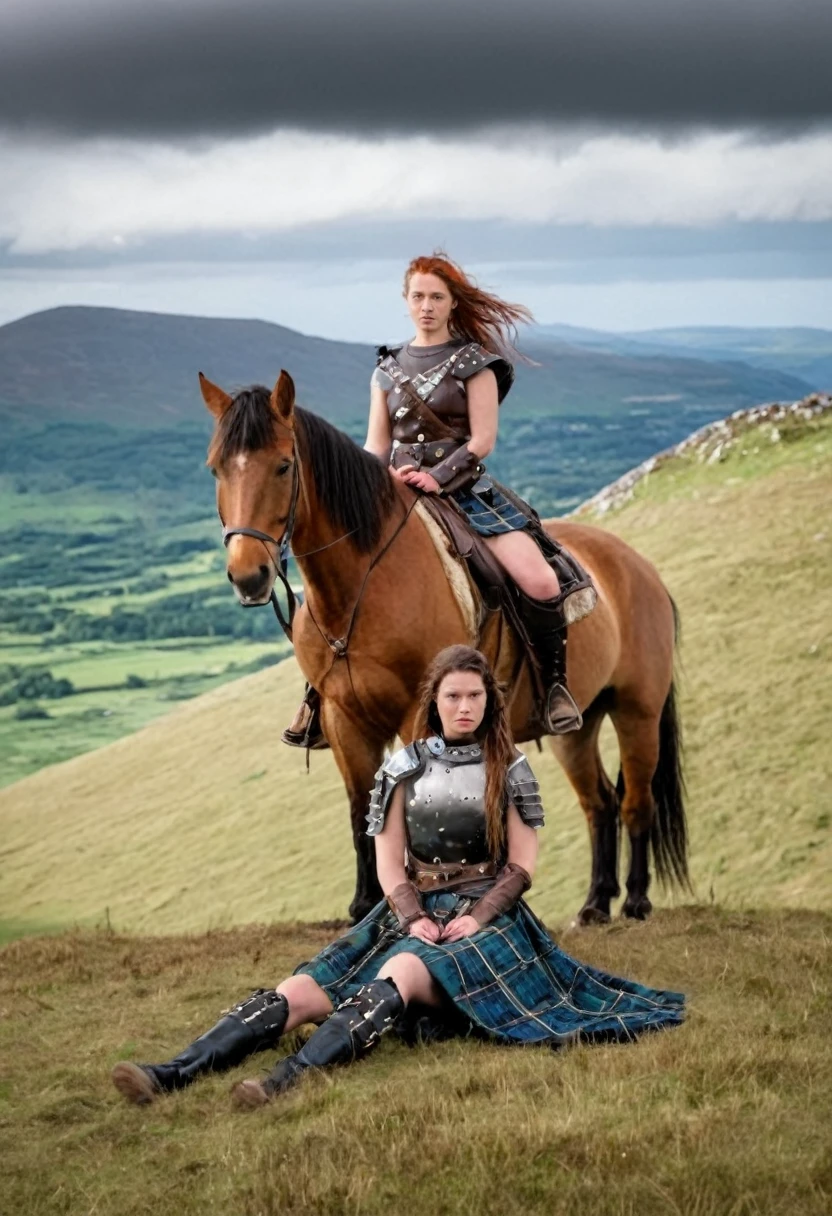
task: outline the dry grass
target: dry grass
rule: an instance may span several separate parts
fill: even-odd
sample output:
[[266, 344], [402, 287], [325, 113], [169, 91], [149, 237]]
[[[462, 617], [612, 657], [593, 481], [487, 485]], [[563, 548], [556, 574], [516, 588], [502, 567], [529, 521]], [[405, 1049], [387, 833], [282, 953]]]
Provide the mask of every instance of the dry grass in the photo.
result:
[[314, 926], [254, 927], [199, 937], [131, 938], [100, 932], [25, 939], [0, 952], [0, 1138], [0, 1211], [35, 1216], [48, 1213], [143, 1214], [233, 1213], [248, 1216], [283, 1213], [562, 1213], [571, 1216], [780, 1216], [825, 1216], [832, 1201], [832, 1162], [828, 1134], [832, 1112], [830, 916], [811, 912], [742, 913], [693, 907], [660, 913], [652, 923], [567, 935], [563, 946], [586, 960], [652, 983], [682, 988], [690, 994], [689, 1023], [630, 1046], [581, 1047], [559, 1055], [544, 1048], [514, 1049], [461, 1041], [410, 1050], [388, 1039], [370, 1060], [311, 1082], [267, 1110], [246, 1115], [230, 1111], [230, 1081], [258, 1070], [250, 1064], [143, 1110], [129, 1107], [111, 1089], [107, 1071], [120, 1058], [163, 1058], [213, 1022], [219, 1009], [254, 985], [270, 983], [325, 942], [330, 933]]
[[[641, 486], [634, 503], [603, 521], [655, 560], [680, 607], [683, 620], [682, 712], [687, 744], [692, 869], [699, 897], [739, 907], [758, 904], [832, 908], [832, 611], [832, 420], [826, 419], [774, 444], [760, 435], [716, 466], [676, 460]], [[150, 932], [196, 931], [246, 922], [343, 916], [352, 892], [351, 844], [342, 785], [329, 755], [315, 754], [307, 777], [302, 754], [278, 743], [299, 696], [302, 681], [293, 663], [286, 663], [190, 702], [129, 738], [51, 768], [0, 792], [0, 920], [10, 934], [76, 923]], [[544, 788], [548, 819], [532, 904], [554, 923], [578, 909], [589, 880], [589, 851], [583, 819], [551, 755], [531, 756]], [[616, 752], [610, 735], [605, 744], [613, 772]]]

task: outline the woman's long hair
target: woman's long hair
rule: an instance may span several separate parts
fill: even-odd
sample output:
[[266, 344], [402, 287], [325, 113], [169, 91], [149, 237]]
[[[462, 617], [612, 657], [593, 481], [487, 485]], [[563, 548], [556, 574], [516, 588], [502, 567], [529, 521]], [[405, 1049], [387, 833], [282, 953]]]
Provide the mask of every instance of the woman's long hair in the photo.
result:
[[422, 739], [431, 734], [442, 735], [442, 725], [435, 702], [441, 681], [452, 672], [472, 672], [480, 675], [486, 692], [486, 711], [476, 735], [483, 749], [486, 768], [485, 805], [487, 842], [494, 857], [499, 857], [505, 844], [506, 776], [508, 767], [518, 755], [510, 730], [503, 693], [486, 658], [480, 651], [465, 645], [453, 645], [439, 652], [428, 669], [421, 686], [419, 704], [414, 730], [415, 737]]
[[453, 338], [476, 342], [492, 353], [503, 355], [511, 361], [518, 357], [516, 346], [518, 324], [531, 322], [533, 317], [529, 309], [522, 305], [509, 303], [477, 287], [461, 268], [439, 250], [432, 255], [419, 257], [412, 260], [405, 273], [404, 293], [407, 297], [412, 276], [417, 273], [432, 274], [442, 279], [456, 302], [449, 319], [449, 330]]

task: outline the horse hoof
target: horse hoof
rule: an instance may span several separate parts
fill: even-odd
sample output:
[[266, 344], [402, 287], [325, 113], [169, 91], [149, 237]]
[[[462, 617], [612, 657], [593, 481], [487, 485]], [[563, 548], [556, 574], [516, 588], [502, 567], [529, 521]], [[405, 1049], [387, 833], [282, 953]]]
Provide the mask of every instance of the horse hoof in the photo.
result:
[[633, 899], [628, 898], [623, 905], [621, 911], [622, 916], [629, 919], [644, 920], [648, 918], [652, 911], [652, 903], [646, 895]]
[[266, 1105], [270, 1099], [262, 1083], [255, 1079], [248, 1079], [234, 1085], [231, 1092], [233, 1106], [239, 1109], [255, 1109]]
[[596, 925], [605, 925], [610, 923], [611, 918], [609, 912], [588, 904], [582, 908], [577, 917], [576, 924], [581, 927], [586, 927]]
[[159, 1088], [149, 1073], [139, 1065], [129, 1062], [123, 1062], [116, 1065], [111, 1072], [111, 1079], [116, 1089], [130, 1102], [137, 1105], [146, 1105], [152, 1103], [159, 1092]]

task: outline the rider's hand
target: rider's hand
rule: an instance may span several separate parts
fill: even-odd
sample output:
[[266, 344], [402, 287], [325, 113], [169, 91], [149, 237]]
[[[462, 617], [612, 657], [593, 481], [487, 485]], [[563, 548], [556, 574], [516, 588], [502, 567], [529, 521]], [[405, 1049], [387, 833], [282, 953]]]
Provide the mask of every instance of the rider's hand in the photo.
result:
[[443, 942], [459, 941], [463, 938], [472, 936], [480, 931], [481, 927], [476, 919], [470, 915], [463, 915], [449, 921], [440, 935], [439, 940]]
[[405, 475], [402, 478], [410, 487], [418, 489], [425, 493], [438, 494], [440, 491], [440, 485], [430, 473], [424, 470], [417, 470], [413, 469], [408, 472], [408, 467], [400, 471]]
[[389, 468], [390, 475], [402, 482], [406, 483], [408, 474], [416, 471], [416, 467], [413, 465], [405, 465], [398, 468], [391, 466]]
[[440, 939], [440, 927], [429, 917], [425, 916], [411, 923], [409, 927], [409, 935], [416, 937], [430, 944], [435, 943]]

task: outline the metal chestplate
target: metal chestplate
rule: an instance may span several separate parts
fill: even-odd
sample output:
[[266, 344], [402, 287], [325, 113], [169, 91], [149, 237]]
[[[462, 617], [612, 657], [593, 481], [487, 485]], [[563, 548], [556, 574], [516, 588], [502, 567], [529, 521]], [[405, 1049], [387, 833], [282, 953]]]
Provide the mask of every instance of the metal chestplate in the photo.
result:
[[484, 800], [485, 786], [485, 765], [481, 747], [477, 744], [455, 746], [449, 743], [441, 755], [430, 755], [423, 771], [405, 779], [405, 817], [409, 851], [413, 857], [428, 863], [479, 863], [489, 860]]

